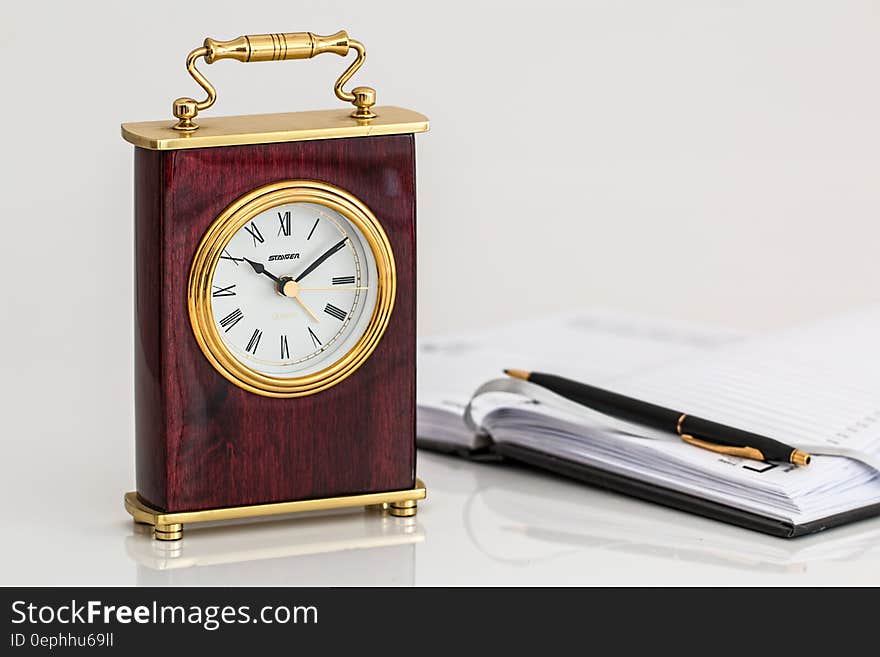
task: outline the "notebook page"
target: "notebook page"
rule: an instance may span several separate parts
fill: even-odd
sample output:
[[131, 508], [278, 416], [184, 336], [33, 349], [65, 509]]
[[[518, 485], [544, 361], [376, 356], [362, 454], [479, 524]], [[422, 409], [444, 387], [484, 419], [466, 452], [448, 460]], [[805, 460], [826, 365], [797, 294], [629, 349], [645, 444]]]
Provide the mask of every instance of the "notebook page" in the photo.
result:
[[875, 461], [880, 454], [880, 305], [795, 329], [731, 344], [704, 356], [698, 356], [615, 380], [606, 386], [625, 394], [777, 439], [799, 448], [817, 453], [834, 453], [838, 450], [853, 450], [867, 454]]

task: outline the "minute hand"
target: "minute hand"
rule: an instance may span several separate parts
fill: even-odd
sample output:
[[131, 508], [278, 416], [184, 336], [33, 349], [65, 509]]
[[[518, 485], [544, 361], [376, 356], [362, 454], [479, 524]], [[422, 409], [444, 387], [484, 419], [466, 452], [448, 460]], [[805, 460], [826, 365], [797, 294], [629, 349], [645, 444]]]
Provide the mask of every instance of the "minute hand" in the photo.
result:
[[344, 247], [348, 237], [345, 237], [340, 241], [329, 249], [308, 266], [298, 277], [293, 280], [298, 282], [310, 273], [336, 252], [340, 250]]

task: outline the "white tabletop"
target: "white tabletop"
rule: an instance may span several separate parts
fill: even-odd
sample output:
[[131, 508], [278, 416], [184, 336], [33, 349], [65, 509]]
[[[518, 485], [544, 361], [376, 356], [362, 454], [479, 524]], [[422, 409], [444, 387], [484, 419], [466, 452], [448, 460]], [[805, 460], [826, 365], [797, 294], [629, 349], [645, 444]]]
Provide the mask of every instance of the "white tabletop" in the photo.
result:
[[157, 543], [132, 524], [122, 508], [122, 493], [97, 478], [89, 487], [67, 487], [70, 478], [21, 473], [21, 481], [31, 481], [31, 492], [7, 501], [5, 539], [0, 545], [0, 580], [1, 584], [178, 585], [540, 585], [643, 584], [696, 585], [719, 584], [874, 584], [880, 583], [880, 518], [794, 540], [774, 538], [603, 491], [540, 472], [507, 465], [475, 463], [421, 451], [418, 469], [428, 488], [428, 496], [414, 519], [399, 519], [377, 513], [357, 510], [234, 525], [191, 526], [181, 542]]

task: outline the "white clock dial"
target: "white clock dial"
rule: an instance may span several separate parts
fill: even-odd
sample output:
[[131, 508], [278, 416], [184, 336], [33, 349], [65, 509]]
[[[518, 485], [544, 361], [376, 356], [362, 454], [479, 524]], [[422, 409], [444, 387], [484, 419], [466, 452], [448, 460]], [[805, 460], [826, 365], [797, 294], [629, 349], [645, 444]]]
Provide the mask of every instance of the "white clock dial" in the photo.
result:
[[211, 280], [211, 306], [214, 322], [222, 340], [233, 356], [246, 366], [263, 374], [285, 378], [299, 377], [323, 370], [342, 358], [366, 331], [377, 301], [377, 265], [367, 240], [354, 224], [334, 210], [315, 203], [290, 203], [274, 207], [255, 216], [232, 237], [221, 254]]

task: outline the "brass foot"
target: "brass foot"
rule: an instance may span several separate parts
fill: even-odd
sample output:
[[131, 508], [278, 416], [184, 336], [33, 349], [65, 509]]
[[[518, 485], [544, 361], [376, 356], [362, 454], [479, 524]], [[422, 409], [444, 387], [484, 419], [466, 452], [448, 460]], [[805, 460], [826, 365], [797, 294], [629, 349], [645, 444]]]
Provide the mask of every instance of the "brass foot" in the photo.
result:
[[156, 540], [167, 541], [174, 541], [182, 539], [183, 533], [183, 525], [180, 523], [173, 523], [171, 524], [157, 524], [154, 528], [154, 537]]
[[417, 512], [417, 501], [413, 499], [414, 500], [406, 500], [398, 502], [393, 502], [389, 504], [388, 509], [390, 515], [397, 517], [408, 517], [415, 516]]

